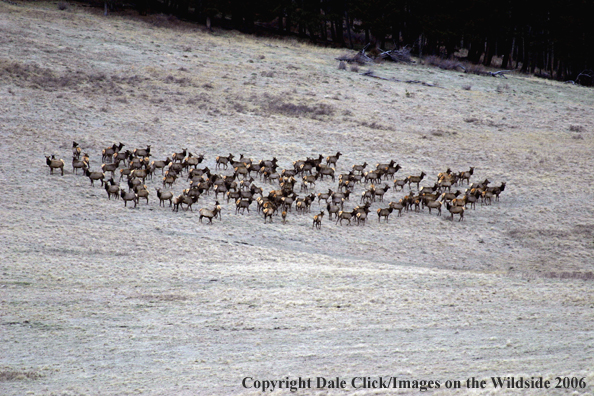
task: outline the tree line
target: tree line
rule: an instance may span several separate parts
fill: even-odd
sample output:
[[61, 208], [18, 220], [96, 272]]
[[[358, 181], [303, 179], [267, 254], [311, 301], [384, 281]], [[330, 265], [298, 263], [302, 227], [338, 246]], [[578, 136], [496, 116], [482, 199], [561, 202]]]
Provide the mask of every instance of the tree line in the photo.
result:
[[[368, 43], [383, 49], [408, 47], [417, 56], [435, 55], [445, 59], [457, 56], [472, 63], [518, 70], [560, 80], [577, 80], [580, 84], [591, 85], [594, 60], [594, 30], [590, 25], [594, 16], [594, 0], [503, 0], [497, 1], [475, 0], [457, 1], [449, 0], [137, 0], [134, 6], [141, 12], [161, 12], [210, 25], [237, 29], [247, 33], [253, 33], [265, 29], [281, 35], [298, 35], [317, 43], [358, 49]], [[118, 0], [110, 0], [113, 7]]]

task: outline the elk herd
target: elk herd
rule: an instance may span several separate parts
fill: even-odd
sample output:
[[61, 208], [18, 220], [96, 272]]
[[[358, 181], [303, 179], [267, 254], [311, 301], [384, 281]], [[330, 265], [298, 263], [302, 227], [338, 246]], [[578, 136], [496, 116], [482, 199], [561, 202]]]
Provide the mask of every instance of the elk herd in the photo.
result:
[[[456, 172], [448, 168], [431, 181], [425, 172], [400, 177], [402, 167], [394, 160], [372, 166], [366, 162], [352, 165], [343, 173], [337, 175], [336, 168], [342, 153], [297, 160], [285, 168], [280, 168], [277, 158], [254, 160], [241, 154], [237, 157], [232, 154], [215, 156], [212, 171], [207, 165], [199, 167], [205, 160], [205, 156], [192, 154], [187, 148], [156, 159], [150, 145], [126, 151], [122, 142], [104, 148], [101, 152], [101, 165], [92, 166], [89, 155], [83, 151], [77, 142], [72, 142], [72, 173], [87, 176], [92, 187], [99, 181], [109, 199], [122, 199], [126, 208], [128, 203], [137, 208], [141, 199], [147, 206], [153, 191], [163, 208], [168, 201], [173, 211], [193, 211], [193, 205], [214, 195], [214, 204], [199, 209], [199, 222], [206, 218], [211, 225], [215, 218], [222, 220], [222, 201], [236, 210], [234, 215], [249, 215], [254, 206], [257, 213], [263, 216], [265, 223], [272, 222], [274, 217], [280, 216], [284, 225], [289, 214], [302, 215], [311, 212], [313, 205], [318, 212], [313, 218], [312, 228], [320, 229], [325, 215], [337, 224], [365, 225], [372, 211], [378, 215], [378, 223], [388, 222], [392, 213], [420, 213], [427, 209], [429, 214], [434, 212], [440, 217], [444, 208], [450, 213], [452, 221], [456, 215], [462, 221], [468, 209], [476, 210], [476, 204], [489, 205], [498, 200], [506, 186], [505, 181], [493, 186], [487, 178], [480, 182], [471, 182], [474, 172], [474, 167]], [[46, 155], [46, 162], [51, 174], [58, 169], [64, 175], [65, 160]], [[170, 191], [175, 188], [181, 193]], [[154, 184], [150, 189], [146, 184]]]

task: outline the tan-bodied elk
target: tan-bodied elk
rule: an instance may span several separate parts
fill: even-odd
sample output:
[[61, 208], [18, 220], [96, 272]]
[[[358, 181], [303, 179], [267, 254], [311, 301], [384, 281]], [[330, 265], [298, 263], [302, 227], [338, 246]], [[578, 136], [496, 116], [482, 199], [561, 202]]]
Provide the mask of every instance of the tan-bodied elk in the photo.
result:
[[64, 173], [64, 169], [65, 161], [61, 159], [57, 160], [53, 154], [50, 158], [50, 156], [46, 156], [46, 164], [49, 166], [50, 170], [50, 174], [53, 174], [53, 170], [56, 169], [61, 169], [61, 173], [62, 177]]

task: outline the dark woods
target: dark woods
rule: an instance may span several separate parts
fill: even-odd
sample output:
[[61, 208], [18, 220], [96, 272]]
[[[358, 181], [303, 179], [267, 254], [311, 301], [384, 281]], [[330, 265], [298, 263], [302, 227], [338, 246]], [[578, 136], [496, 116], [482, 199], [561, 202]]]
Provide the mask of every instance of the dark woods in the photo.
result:
[[[483, 0], [456, 1], [450, 0], [184, 0], [137, 0], [134, 6], [142, 13], [164, 13], [210, 25], [236, 29], [249, 33], [266, 31], [282, 35], [297, 35], [320, 44], [357, 48], [369, 43], [384, 50], [408, 46], [414, 54], [422, 57], [432, 55], [447, 59], [454, 57], [476, 64], [512, 69], [565, 81], [571, 80], [584, 85], [592, 85], [592, 72], [588, 69], [594, 69], [594, 30], [591, 26], [594, 15], [594, 0], [487, 1]], [[121, 7], [124, 3], [112, 0], [108, 3], [111, 8]]]

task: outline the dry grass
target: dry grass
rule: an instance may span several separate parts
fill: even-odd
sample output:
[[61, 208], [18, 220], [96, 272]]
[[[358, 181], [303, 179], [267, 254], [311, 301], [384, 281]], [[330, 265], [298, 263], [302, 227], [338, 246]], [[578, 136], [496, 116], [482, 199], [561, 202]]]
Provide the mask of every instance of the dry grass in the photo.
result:
[[[414, 64], [385, 63], [372, 65], [376, 75], [391, 79], [433, 82], [438, 87], [381, 80], [336, 69], [336, 59], [343, 51], [312, 46], [298, 41], [248, 37], [232, 31], [206, 32], [194, 25], [164, 16], [102, 16], [100, 11], [72, 5], [68, 13], [58, 10], [55, 3], [30, 2], [15, 6], [0, 2], [0, 21], [6, 40], [0, 40], [0, 96], [1, 156], [12, 166], [0, 166], [0, 178], [6, 191], [0, 209], [0, 285], [2, 305], [0, 354], [4, 371], [3, 394], [103, 394], [198, 395], [255, 394], [240, 387], [244, 376], [272, 379], [301, 376], [376, 376], [388, 373], [402, 377], [447, 379], [504, 375], [580, 376], [592, 383], [594, 226], [593, 188], [587, 179], [592, 167], [594, 95], [590, 89], [513, 75], [506, 80]], [[105, 197], [105, 191], [66, 167], [65, 176], [49, 175], [44, 154], [69, 159], [73, 139], [91, 156], [91, 169], [99, 169], [101, 149], [121, 140], [129, 150], [151, 144], [154, 159], [164, 159], [183, 147], [207, 157], [202, 165], [214, 169], [215, 156], [241, 153], [256, 160], [277, 157], [281, 168], [289, 168], [296, 159], [342, 152], [335, 173], [347, 173], [354, 164], [396, 161], [403, 167], [395, 177], [428, 173], [421, 186], [432, 186], [438, 172], [476, 168], [471, 183], [488, 177], [493, 183], [508, 182], [500, 202], [467, 210], [463, 222], [451, 222], [446, 215], [408, 212], [385, 223], [370, 217], [365, 226], [339, 226], [324, 218], [321, 229], [312, 234], [312, 216], [291, 213], [285, 226], [278, 217], [266, 226], [259, 214], [234, 215], [234, 205], [223, 203], [222, 221], [207, 226], [198, 222], [196, 213], [159, 207], [154, 195], [133, 210]], [[337, 186], [326, 179], [316, 184], [315, 193]], [[396, 201], [409, 191], [388, 191], [385, 200]], [[201, 197], [196, 208], [213, 206], [213, 195]], [[188, 184], [182, 179], [171, 188], [178, 195]], [[157, 177], [147, 182], [152, 193], [161, 182]], [[267, 192], [279, 186], [257, 181]], [[369, 185], [356, 185], [356, 198]]]
[[41, 378], [40, 374], [34, 371], [18, 370], [4, 369], [0, 369], [0, 382], [18, 381], [27, 380], [35, 380]]

